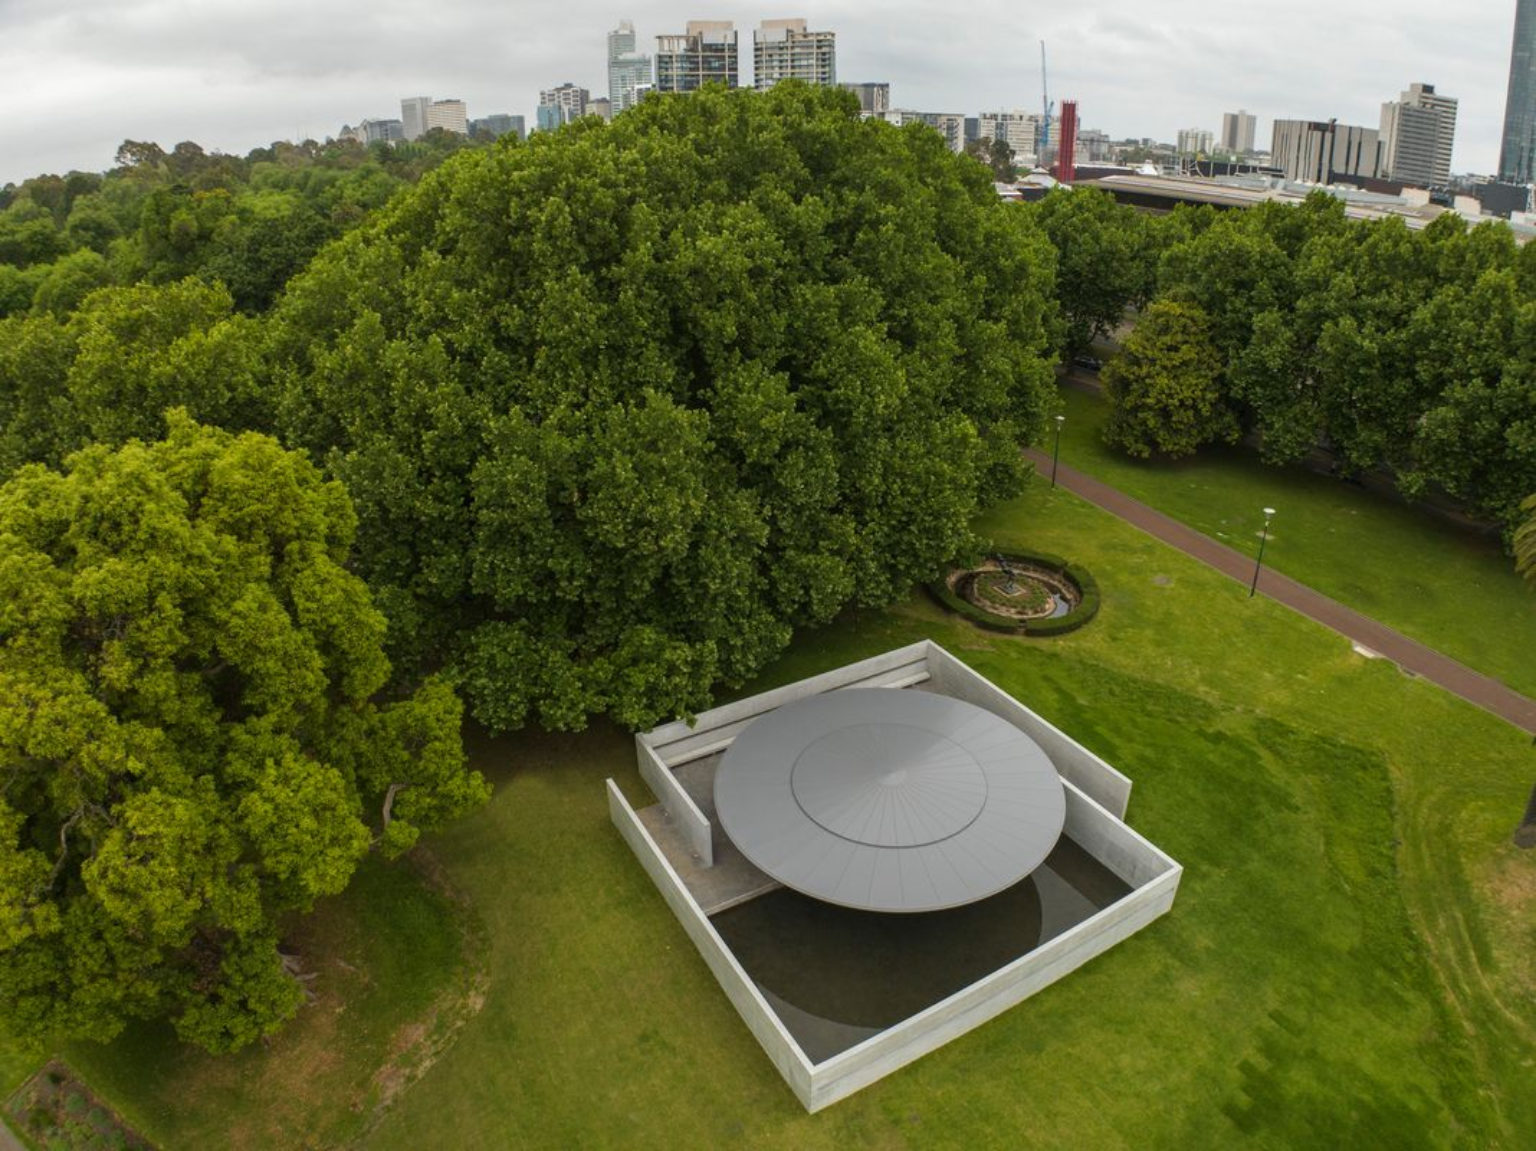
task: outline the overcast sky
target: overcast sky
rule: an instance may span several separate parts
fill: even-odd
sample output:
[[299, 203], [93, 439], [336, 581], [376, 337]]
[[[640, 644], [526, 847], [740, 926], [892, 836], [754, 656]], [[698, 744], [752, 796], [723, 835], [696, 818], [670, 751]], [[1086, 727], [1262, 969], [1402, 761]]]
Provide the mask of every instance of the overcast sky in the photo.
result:
[[987, 0], [951, 5], [898, 0], [771, 4], [655, 2], [618, 6], [586, 0], [437, 0], [0, 0], [0, 184], [48, 171], [106, 170], [123, 138], [155, 140], [167, 148], [190, 138], [210, 150], [242, 153], [276, 139], [323, 138], [363, 118], [398, 118], [403, 95], [464, 98], [471, 117], [506, 111], [532, 118], [539, 90], [568, 80], [606, 94], [605, 33], [624, 17], [634, 22], [643, 50], [652, 51], [656, 34], [681, 31], [687, 19], [734, 19], [743, 43], [743, 79], [750, 75], [751, 29], [763, 18], [804, 15], [814, 27], [836, 30], [838, 79], [889, 81], [894, 106], [962, 113], [1041, 106], [1039, 40], [1048, 42], [1051, 98], [1077, 98], [1081, 124], [1120, 136], [1172, 139], [1180, 127], [1219, 129], [1222, 112], [1244, 108], [1258, 115], [1258, 141], [1267, 147], [1272, 118], [1319, 118], [1376, 126], [1381, 104], [1418, 80], [1460, 100], [1453, 168], [1488, 173], [1496, 167], [1516, 0], [1303, 0], [1261, 5], [1170, 0], [1079, 0], [1054, 6]]

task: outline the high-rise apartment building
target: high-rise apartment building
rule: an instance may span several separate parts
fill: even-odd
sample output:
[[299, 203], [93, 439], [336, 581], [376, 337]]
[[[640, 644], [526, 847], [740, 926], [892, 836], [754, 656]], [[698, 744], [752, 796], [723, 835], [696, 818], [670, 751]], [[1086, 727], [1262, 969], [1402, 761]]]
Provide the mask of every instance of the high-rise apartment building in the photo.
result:
[[1379, 174], [1380, 147], [1378, 129], [1341, 124], [1333, 120], [1325, 121], [1275, 120], [1270, 162], [1281, 168], [1286, 179], [1319, 184], [1333, 183], [1340, 178], [1373, 178]]
[[608, 64], [609, 98], [614, 116], [637, 104], [640, 90], [652, 83], [652, 61], [650, 56], [638, 52], [633, 24], [628, 19], [620, 22], [618, 28], [608, 33]]
[[1437, 94], [1433, 85], [1414, 83], [1396, 101], [1382, 104], [1380, 135], [1382, 151], [1381, 174], [1387, 178], [1421, 186], [1444, 187], [1449, 183], [1457, 107], [1457, 99]]
[[688, 21], [684, 35], [658, 35], [655, 62], [655, 89], [659, 92], [693, 92], [706, 83], [722, 83], [730, 89], [739, 86], [739, 67], [737, 33], [730, 21]]
[[754, 32], [754, 88], [764, 91], [782, 80], [797, 79], [815, 85], [830, 86], [836, 84], [835, 51], [835, 33], [830, 31], [808, 31], [806, 19], [798, 18], [764, 20]]
[[[1017, 110], [1012, 112], [981, 113], [977, 119], [978, 138], [988, 141], [999, 139], [1006, 141], [1014, 153], [1016, 162], [1023, 164], [1036, 164], [1045, 162], [1038, 153], [1042, 123], [1041, 113]], [[1060, 142], [1060, 120], [1054, 117], [1050, 122], [1045, 152], [1053, 156]]]
[[568, 82], [553, 89], [540, 91], [540, 104], [537, 109], [537, 127], [539, 131], [551, 131], [586, 115], [590, 98], [589, 90]]
[[861, 114], [866, 117], [880, 117], [890, 109], [890, 84], [885, 82], [868, 82], [864, 83], [844, 83], [838, 84], [842, 89], [853, 92], [859, 98]]
[[1254, 151], [1256, 117], [1241, 109], [1235, 113], [1223, 113], [1220, 146], [1222, 151], [1231, 153], [1246, 154]]
[[964, 151], [965, 141], [965, 116], [961, 113], [918, 113], [921, 121], [939, 132], [952, 152], [960, 153]]
[[417, 139], [428, 130], [428, 116], [432, 101], [431, 97], [420, 96], [402, 99], [401, 104], [402, 112], [401, 116], [403, 139], [409, 141]]
[[1209, 130], [1193, 128], [1178, 130], [1176, 143], [1177, 151], [1182, 155], [1208, 155], [1212, 150], [1215, 135]]
[[468, 122], [466, 105], [462, 100], [454, 99], [433, 100], [427, 110], [426, 122], [427, 130], [440, 129], [462, 135], [468, 135]]
[[1536, 180], [1536, 0], [1517, 0], [1517, 4], [1499, 166], [1499, 180], [1510, 183], [1529, 184]]
[[364, 119], [358, 127], [365, 143], [384, 142], [394, 142], [404, 139], [404, 128], [401, 120], [394, 119], [382, 120]]

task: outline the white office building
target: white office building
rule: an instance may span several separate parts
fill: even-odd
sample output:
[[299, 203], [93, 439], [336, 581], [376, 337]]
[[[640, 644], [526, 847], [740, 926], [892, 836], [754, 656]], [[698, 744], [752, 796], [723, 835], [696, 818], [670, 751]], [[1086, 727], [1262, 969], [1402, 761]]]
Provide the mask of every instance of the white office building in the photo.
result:
[[1381, 173], [1386, 178], [1424, 187], [1443, 187], [1449, 183], [1458, 101], [1454, 98], [1437, 94], [1432, 84], [1413, 83], [1396, 101], [1382, 104], [1380, 135], [1382, 152]]
[[427, 130], [440, 129], [462, 135], [468, 135], [468, 124], [467, 109], [464, 101], [456, 99], [433, 100], [427, 110]]

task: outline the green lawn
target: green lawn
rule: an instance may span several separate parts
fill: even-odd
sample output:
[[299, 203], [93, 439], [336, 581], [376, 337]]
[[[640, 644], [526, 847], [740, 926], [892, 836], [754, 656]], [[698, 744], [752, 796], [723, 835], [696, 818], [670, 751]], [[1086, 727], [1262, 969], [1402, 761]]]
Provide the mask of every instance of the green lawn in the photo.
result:
[[375, 1119], [381, 1093], [411, 1076], [411, 1063], [431, 1048], [431, 1029], [441, 1022], [433, 1011], [463, 976], [465, 960], [451, 902], [426, 885], [411, 867], [368, 861], [342, 897], [324, 901], [291, 942], [313, 961], [317, 999], [269, 1045], [259, 1045], [219, 1059], [181, 1045], [167, 1025], [134, 1026], [112, 1044], [72, 1043], [61, 1054], [139, 1132], [167, 1149], [311, 1147], [331, 1146], [360, 1134]]
[[764, 683], [783, 681], [925, 636], [935, 638], [1126, 770], [1136, 781], [1130, 818], [1188, 869], [1174, 912], [1120, 948], [990, 1024], [818, 1116], [806, 1116], [768, 1064], [607, 819], [601, 781], [612, 774], [635, 802], [646, 802], [627, 737], [616, 731], [509, 739], [478, 749], [498, 788], [493, 803], [433, 846], [487, 918], [493, 945], [487, 1003], [456, 1045], [382, 1123], [370, 1147], [925, 1147], [1490, 1146], [1529, 1146], [1536, 1137], [1536, 974], [1536, 856], [1509, 847], [1536, 761], [1519, 732], [1423, 683], [1351, 654], [1348, 644], [1066, 496], [1039, 486], [987, 520], [1002, 545], [1035, 546], [1086, 561], [1105, 590], [1103, 613], [1087, 630], [1053, 641], [988, 636], [957, 624], [920, 599], [806, 636]]
[[1188, 461], [1152, 463], [1130, 460], [1104, 445], [1100, 433], [1109, 411], [1102, 398], [1070, 387], [1061, 390], [1066, 420], [1062, 433], [1061, 460], [1203, 532], [1252, 555], [1266, 505], [1277, 508], [1264, 563], [1529, 695], [1536, 696], [1536, 592], [1517, 575], [1497, 540], [1465, 531], [1386, 496], [1300, 468], [1266, 467], [1249, 448], [1209, 447]]
[[[1536, 754], [1522, 733], [1420, 681], [1353, 654], [1347, 643], [1041, 481], [982, 523], [1002, 547], [1034, 547], [1083, 561], [1099, 578], [1104, 606], [1089, 627], [1061, 639], [1027, 640], [976, 632], [920, 598], [807, 634], [753, 691], [926, 636], [935, 639], [1126, 771], [1135, 781], [1129, 819], [1187, 868], [1173, 913], [1108, 954], [980, 1029], [817, 1116], [806, 1116], [740, 1021], [607, 817], [602, 779], [613, 775], [635, 803], [649, 802], [627, 735], [616, 730], [473, 741], [473, 755], [497, 784], [491, 804], [430, 844], [453, 884], [470, 898], [488, 937], [484, 1007], [365, 1140], [369, 1148], [716, 1147], [1530, 1147], [1536, 1143], [1536, 858], [1509, 844], [1536, 771]], [[271, 1051], [219, 1062], [183, 1055], [152, 1031], [69, 1056], [133, 1123], [169, 1147], [323, 1144], [359, 1131], [350, 1106], [370, 1104], [362, 1062], [379, 1058], [432, 997], [432, 981], [454, 963], [446, 907], [397, 871], [367, 871], [338, 932], [343, 950], [377, 946], [395, 960], [358, 960], [375, 972], [327, 1015], [307, 1016], [296, 1074], [275, 1082]], [[328, 1078], [322, 1055], [332, 1046], [345, 1054], [349, 1078]]]

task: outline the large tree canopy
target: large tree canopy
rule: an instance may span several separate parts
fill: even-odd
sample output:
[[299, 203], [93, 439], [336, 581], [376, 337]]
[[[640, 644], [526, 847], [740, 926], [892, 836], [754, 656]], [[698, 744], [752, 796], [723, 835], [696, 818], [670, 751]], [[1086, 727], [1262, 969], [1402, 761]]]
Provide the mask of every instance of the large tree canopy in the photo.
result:
[[569, 728], [602, 711], [636, 726], [705, 705], [717, 680], [741, 681], [783, 648], [794, 625], [827, 620], [847, 604], [886, 602], [972, 544], [967, 523], [981, 502], [1010, 493], [1020, 473], [1018, 446], [1039, 431], [1048, 400], [1053, 251], [1025, 213], [998, 202], [983, 169], [947, 151], [937, 133], [862, 121], [845, 95], [787, 84], [764, 94], [716, 91], [647, 101], [608, 126], [593, 121], [453, 159], [375, 221], [323, 253], [280, 302], [273, 329], [283, 434], [325, 460], [358, 500], [362, 565], [392, 623], [393, 651], [404, 656], [447, 653], [482, 721], [505, 728], [530, 719]]
[[1106, 442], [1142, 459], [1157, 453], [1173, 458], [1190, 454], [1205, 442], [1236, 439], [1237, 423], [1224, 403], [1219, 386], [1220, 360], [1214, 348], [1210, 320], [1198, 305], [1160, 300], [1147, 307], [1120, 352], [1103, 370], [1104, 385], [1114, 409], [1103, 431]]
[[371, 843], [394, 855], [413, 844], [417, 834], [483, 801], [486, 784], [464, 766], [458, 698], [441, 682], [384, 702], [373, 699], [390, 672], [381, 647], [385, 626], [363, 583], [345, 567], [355, 519], [345, 490], [270, 438], [205, 430], [177, 412], [166, 442], [82, 450], [62, 474], [32, 464], [0, 488], [0, 961], [0, 1016], [10, 1032], [111, 1036], [132, 1016], [170, 1015], [182, 1036], [216, 1051], [237, 1047], [276, 1027], [302, 999], [277, 951], [282, 915], [342, 889]]

